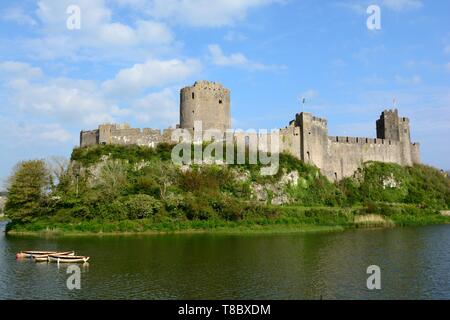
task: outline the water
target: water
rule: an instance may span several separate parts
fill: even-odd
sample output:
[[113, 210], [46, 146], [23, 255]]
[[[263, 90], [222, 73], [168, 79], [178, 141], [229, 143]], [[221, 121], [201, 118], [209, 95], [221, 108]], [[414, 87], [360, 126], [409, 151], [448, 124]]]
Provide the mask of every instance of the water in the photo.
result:
[[[418, 228], [403, 228], [380, 230], [357, 230], [337, 233], [273, 235], [213, 235], [209, 234], [107, 237], [71, 237], [49, 238], [5, 236], [2, 231], [0, 238], [0, 299], [321, 299], [440, 299], [450, 299], [450, 226], [431, 226]], [[68, 290], [66, 284], [68, 277], [67, 266], [15, 260], [15, 252], [26, 249], [69, 250], [92, 257], [89, 266], [81, 267], [81, 290]], [[366, 286], [368, 265], [378, 265], [381, 269], [382, 290], [370, 291]]]

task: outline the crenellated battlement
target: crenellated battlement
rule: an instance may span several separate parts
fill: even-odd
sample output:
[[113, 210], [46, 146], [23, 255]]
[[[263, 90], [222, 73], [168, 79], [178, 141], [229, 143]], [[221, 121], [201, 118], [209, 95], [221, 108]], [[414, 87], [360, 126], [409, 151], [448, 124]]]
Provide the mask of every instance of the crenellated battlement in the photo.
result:
[[[328, 119], [318, 117], [306, 112], [297, 113], [294, 120], [290, 121], [288, 126], [280, 130], [280, 152], [286, 152], [306, 162], [316, 165], [330, 180], [337, 180], [352, 175], [365, 161], [376, 161], [396, 163], [407, 166], [420, 163], [420, 143], [411, 143], [410, 134], [410, 120], [406, 117], [399, 117], [398, 109], [385, 109], [376, 122], [376, 138], [364, 137], [328, 136]], [[201, 121], [203, 130], [214, 129], [223, 132], [231, 128], [230, 91], [220, 83], [202, 80], [180, 90], [180, 122], [177, 128], [193, 131], [196, 122]], [[175, 129], [132, 128], [127, 124], [102, 124], [96, 130], [80, 131], [80, 143], [81, 147], [98, 144], [115, 144], [128, 145], [133, 144], [152, 147], [164, 142], [171, 143], [172, 134]], [[241, 133], [235, 132], [234, 138], [242, 137]]]
[[314, 116], [313, 116], [311, 120], [314, 123], [322, 126], [327, 127], [327, 123], [328, 123], [326, 119], [321, 118]]
[[395, 141], [391, 140], [374, 138], [360, 137], [337, 136], [336, 136], [329, 136], [328, 138], [330, 142], [337, 143], [361, 144], [370, 144], [393, 145], [395, 146], [399, 144], [399, 141]]

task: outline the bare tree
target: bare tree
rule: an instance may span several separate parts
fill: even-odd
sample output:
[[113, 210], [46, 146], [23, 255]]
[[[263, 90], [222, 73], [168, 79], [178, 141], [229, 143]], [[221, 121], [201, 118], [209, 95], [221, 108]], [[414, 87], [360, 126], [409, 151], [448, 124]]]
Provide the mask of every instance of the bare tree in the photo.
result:
[[68, 159], [60, 156], [52, 156], [46, 160], [46, 164], [50, 173], [54, 185], [60, 184], [59, 183], [68, 175], [68, 170], [70, 162]]

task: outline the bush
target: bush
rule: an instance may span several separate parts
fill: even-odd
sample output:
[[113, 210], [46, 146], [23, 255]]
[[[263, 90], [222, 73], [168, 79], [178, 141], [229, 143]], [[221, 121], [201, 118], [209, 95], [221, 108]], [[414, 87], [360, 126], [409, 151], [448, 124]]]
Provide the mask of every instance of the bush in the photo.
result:
[[190, 220], [207, 220], [216, 217], [215, 212], [206, 198], [206, 197], [200, 195], [196, 196], [189, 193], [185, 198], [182, 206], [184, 213], [185, 211], [186, 217]]
[[129, 197], [129, 198], [125, 203], [126, 208], [128, 213], [128, 218], [132, 220], [137, 219], [141, 219], [150, 218], [161, 210], [163, 206], [161, 202], [155, 198], [151, 196], [143, 194], [135, 195]]
[[246, 208], [245, 204], [236, 199], [228, 197], [222, 197], [212, 202], [212, 206], [215, 212], [217, 212], [220, 218], [230, 221], [237, 221], [243, 219], [244, 212]]
[[108, 203], [102, 206], [101, 207], [99, 211], [99, 215], [102, 219], [110, 221], [117, 221], [126, 220], [128, 217], [128, 208], [126, 204], [121, 201], [117, 200], [111, 203]]

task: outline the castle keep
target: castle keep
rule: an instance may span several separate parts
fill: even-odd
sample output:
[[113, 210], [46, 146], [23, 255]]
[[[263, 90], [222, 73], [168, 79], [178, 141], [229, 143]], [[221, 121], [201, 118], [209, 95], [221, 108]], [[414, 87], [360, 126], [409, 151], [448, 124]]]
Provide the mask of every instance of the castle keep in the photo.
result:
[[[297, 114], [287, 127], [279, 130], [280, 136], [280, 151], [289, 153], [305, 162], [316, 165], [331, 180], [338, 180], [352, 175], [364, 162], [371, 161], [389, 162], [407, 166], [420, 163], [420, 151], [419, 144], [411, 142], [409, 118], [399, 117], [397, 109], [384, 111], [376, 122], [376, 138], [328, 136], [327, 120], [316, 117], [309, 113], [304, 112]], [[224, 132], [231, 128], [230, 101], [230, 91], [218, 83], [206, 81], [198, 81], [192, 86], [183, 88], [180, 93], [180, 124], [176, 127], [193, 131], [195, 121], [201, 121], [203, 130], [214, 129]], [[162, 131], [157, 129], [139, 129], [131, 128], [127, 125], [103, 124], [96, 130], [80, 132], [80, 147], [98, 144], [117, 144], [126, 145], [133, 144], [154, 147], [159, 143], [166, 142], [170, 143], [174, 129], [166, 129]], [[235, 133], [234, 137], [242, 135]]]

